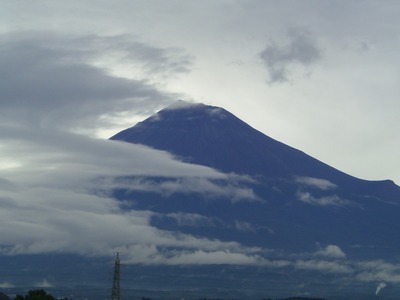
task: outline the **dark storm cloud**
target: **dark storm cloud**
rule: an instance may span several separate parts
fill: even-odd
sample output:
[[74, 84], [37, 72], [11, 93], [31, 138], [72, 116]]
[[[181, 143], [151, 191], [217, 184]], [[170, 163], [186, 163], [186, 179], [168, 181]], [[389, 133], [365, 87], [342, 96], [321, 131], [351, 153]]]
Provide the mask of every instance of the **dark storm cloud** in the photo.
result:
[[[0, 83], [0, 106], [2, 123], [23, 122], [30, 125], [43, 126], [55, 126], [64, 128], [84, 126], [95, 126], [99, 117], [106, 114], [111, 115], [126, 111], [133, 111], [137, 113], [149, 113], [160, 107], [174, 100], [175, 96], [161, 91], [149, 83], [148, 77], [156, 73], [174, 73], [188, 71], [189, 60], [185, 57], [181, 58], [167, 49], [156, 48], [136, 41], [131, 41], [123, 36], [103, 38], [95, 36], [79, 37], [61, 37], [46, 33], [34, 33], [28, 33], [0, 36], [0, 74], [2, 79]], [[133, 62], [147, 72], [141, 79], [129, 79], [113, 76], [108, 68], [95, 66], [108, 56], [117, 56], [124, 56], [125, 62]]]
[[289, 42], [285, 45], [278, 45], [272, 40], [260, 54], [260, 56], [269, 74], [270, 80], [271, 83], [278, 82], [287, 82], [290, 78], [290, 69], [294, 64], [298, 64], [302, 66], [307, 66], [319, 60], [321, 56], [321, 51], [318, 47], [316, 40], [313, 37], [307, 30], [295, 29], [291, 29], [288, 33]]

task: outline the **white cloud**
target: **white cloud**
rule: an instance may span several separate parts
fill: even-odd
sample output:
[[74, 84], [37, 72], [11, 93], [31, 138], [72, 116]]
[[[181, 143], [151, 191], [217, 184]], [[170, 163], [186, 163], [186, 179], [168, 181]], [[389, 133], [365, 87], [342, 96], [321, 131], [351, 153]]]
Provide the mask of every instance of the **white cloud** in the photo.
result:
[[236, 220], [235, 222], [235, 226], [236, 230], [243, 232], [255, 232], [255, 228], [249, 223], [248, 222], [240, 221]]
[[243, 247], [236, 243], [228, 242], [221, 242], [216, 240], [212, 241], [205, 239], [196, 238], [186, 235], [174, 235], [174, 239], [175, 244], [170, 243], [160, 244], [150, 243], [146, 244], [144, 243], [129, 245], [118, 247], [112, 250], [119, 252], [124, 263], [131, 264], [139, 263], [152, 265], [156, 264], [177, 265], [216, 264], [251, 265], [262, 262], [263, 258], [257, 254], [261, 250], [257, 248], [249, 248]]
[[178, 100], [173, 103], [165, 108], [163, 109], [170, 110], [177, 110], [184, 109], [192, 107], [203, 106], [203, 104], [196, 103], [180, 100]]
[[122, 178], [114, 179], [110, 184], [116, 187], [123, 187], [128, 190], [137, 191], [155, 192], [165, 196], [177, 193], [190, 194], [194, 193], [203, 195], [205, 197], [210, 198], [223, 197], [234, 203], [241, 201], [261, 201], [251, 188], [245, 187], [237, 184], [238, 177], [228, 175], [225, 181], [213, 181], [207, 178], [195, 177], [190, 177], [174, 179], [170, 180], [166, 179], [161, 182], [157, 180], [153, 180], [148, 178], [135, 178], [131, 179], [127, 178]]
[[[175, 220], [176, 221], [178, 226], [200, 227], [214, 227], [222, 223], [222, 221], [216, 218], [212, 217], [207, 217], [199, 214], [178, 212], [176, 213], [169, 213], [164, 216], [167, 218], [171, 218]], [[163, 217], [163, 215], [159, 216], [157, 217]]]
[[[46, 199], [41, 198], [45, 196], [41, 192], [37, 196], [30, 194], [29, 198], [20, 198], [14, 207], [1, 210], [1, 222], [0, 236], [2, 241], [1, 254], [8, 255], [51, 253], [75, 253], [87, 256], [112, 255], [116, 252], [120, 252], [122, 257], [129, 263], [161, 264], [175, 264], [181, 262], [197, 264], [198, 256], [189, 253], [203, 251], [205, 256], [210, 257], [209, 264], [218, 261], [210, 259], [222, 250], [230, 253], [221, 261], [232, 264], [250, 262], [252, 255], [261, 249], [243, 247], [239, 244], [234, 242], [224, 242], [193, 237], [189, 235], [174, 233], [157, 229], [150, 225], [151, 212], [139, 211], [124, 212], [119, 210], [117, 202], [112, 199], [73, 193], [69, 196], [49, 194], [50, 190], [43, 190], [47, 195]], [[185, 254], [185, 259], [179, 254], [182, 250]]]
[[341, 199], [339, 196], [335, 195], [324, 196], [319, 198], [313, 196], [311, 193], [307, 192], [303, 192], [299, 191], [296, 195], [297, 199], [301, 201], [312, 205], [323, 206], [347, 206], [351, 204], [351, 202], [347, 200]]
[[50, 288], [54, 287], [53, 284], [52, 284], [46, 279], [44, 279], [38, 282], [36, 282], [33, 284], [35, 287], [44, 288]]
[[375, 294], [377, 296], [380, 292], [381, 290], [387, 286], [387, 284], [383, 282], [381, 282], [377, 287]]
[[5, 282], [1, 282], [0, 284], [0, 288], [5, 289], [14, 288], [15, 286], [14, 284], [6, 281]]
[[400, 265], [391, 263], [381, 260], [374, 260], [370, 261], [363, 261], [355, 263], [357, 270], [360, 270], [356, 276], [357, 280], [369, 282], [377, 282], [396, 283], [400, 283]]
[[323, 190], [332, 190], [337, 188], [337, 185], [333, 183], [328, 180], [324, 179], [309, 177], [297, 177], [296, 180], [296, 182], [309, 186], [317, 188]]
[[346, 257], [346, 255], [339, 246], [333, 245], [329, 245], [324, 248], [322, 248], [316, 252], [316, 256], [317, 255], [334, 258], [342, 258]]
[[178, 255], [174, 256], [168, 260], [168, 264], [224, 264], [247, 265], [257, 265], [264, 261], [260, 256], [254, 255], [249, 255], [241, 253], [231, 253], [230, 251], [226, 251], [222, 250], [210, 252], [206, 252], [202, 250], [198, 250], [191, 252], [180, 252]]
[[342, 263], [333, 261], [315, 260], [299, 260], [295, 262], [294, 267], [298, 269], [306, 270], [311, 271], [318, 271], [330, 273], [348, 274], [353, 272], [352, 268]]

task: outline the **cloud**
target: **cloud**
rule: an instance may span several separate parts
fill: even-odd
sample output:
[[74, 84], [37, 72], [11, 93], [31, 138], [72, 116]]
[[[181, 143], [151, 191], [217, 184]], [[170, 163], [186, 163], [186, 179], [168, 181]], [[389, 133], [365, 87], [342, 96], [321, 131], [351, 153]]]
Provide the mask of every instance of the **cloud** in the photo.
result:
[[318, 271], [330, 273], [339, 273], [346, 274], [354, 272], [352, 268], [346, 265], [339, 262], [332, 261], [310, 260], [299, 260], [294, 263], [295, 268], [304, 270], [313, 271]]
[[254, 232], [256, 231], [254, 227], [249, 223], [248, 222], [240, 221], [236, 220], [235, 223], [235, 229], [242, 232]]
[[296, 180], [296, 182], [309, 186], [317, 188], [321, 190], [329, 190], [336, 189], [337, 187], [337, 185], [333, 183], [328, 180], [310, 177], [297, 177]]
[[[0, 179], [0, 189], [3, 190], [12, 190], [16, 188], [16, 187], [13, 183], [8, 180], [1, 178]], [[5, 162], [1, 165], [0, 164], [0, 169], [5, 169], [13, 166], [12, 165], [12, 164]]]
[[243, 247], [234, 242], [223, 242], [216, 240], [211, 241], [207, 239], [195, 238], [188, 235], [180, 234], [172, 234], [175, 238], [175, 244], [168, 243], [164, 244], [150, 244], [142, 243], [115, 248], [115, 251], [118, 251], [126, 264], [135, 264], [139, 263], [143, 264], [154, 265], [160, 264], [167, 265], [185, 265], [208, 264], [222, 264], [245, 265], [251, 265], [262, 262], [264, 259], [256, 253], [261, 251], [257, 248]]
[[[5, 161], [10, 160], [15, 162], [15, 166], [2, 169], [5, 175], [23, 176], [25, 180], [35, 181], [42, 180], [41, 184], [50, 183], [62, 179], [57, 176], [62, 177], [67, 184], [70, 179], [76, 188], [80, 181], [73, 178], [96, 178], [96, 176], [125, 176], [129, 175], [179, 177], [191, 176], [200, 178], [204, 176], [219, 179], [227, 178], [227, 176], [210, 168], [182, 163], [174, 160], [172, 156], [166, 152], [152, 149], [145, 146], [91, 138], [59, 131], [41, 129], [39, 132], [35, 129], [5, 128], [3, 127], [0, 136], [4, 144], [0, 151]], [[3, 184], [12, 187], [15, 182], [6, 176], [1, 176]], [[43, 173], [32, 176], [40, 168]], [[50, 175], [46, 181], [42, 179]]]
[[139, 68], [151, 77], [152, 76], [170, 77], [182, 73], [188, 73], [191, 67], [193, 58], [185, 53], [182, 49], [176, 48], [163, 48], [157, 47], [135, 40], [126, 35], [116, 35], [118, 36], [106, 37], [93, 37], [92, 42], [95, 46], [104, 45], [103, 49], [112, 49], [116, 58], [113, 62], [113, 65], [118, 64], [122, 64], [127, 68], [127, 63], [130, 68]]
[[[241, 263], [253, 261], [254, 249], [235, 243], [204, 239], [158, 229], [150, 224], [155, 212], [126, 210], [123, 203], [111, 197], [114, 188], [125, 188], [131, 183], [130, 189], [151, 191], [166, 195], [177, 193], [198, 193], [210, 198], [225, 197], [233, 201], [258, 200], [253, 191], [241, 186], [240, 177], [221, 173], [209, 168], [176, 161], [170, 154], [143, 146], [85, 137], [73, 132], [90, 132], [119, 121], [121, 116], [133, 111], [137, 114], [152, 112], [157, 107], [174, 101], [175, 96], [159, 90], [151, 83], [166, 77], [189, 71], [190, 59], [178, 49], [157, 48], [131, 39], [126, 36], [71, 36], [46, 32], [14, 33], [0, 36], [0, 70], [3, 80], [0, 84], [0, 132], [2, 161], [0, 165], [0, 254], [5, 255], [56, 253], [73, 253], [89, 256], [109, 256], [119, 250], [126, 260], [138, 263], [170, 263], [206, 261]], [[119, 70], [116, 60], [139, 71], [126, 78], [117, 76]], [[136, 256], [136, 250], [144, 254]]]
[[0, 284], [0, 288], [2, 289], [6, 289], [13, 288], [16, 286], [14, 284], [6, 281], [5, 282], [1, 282]]
[[[83, 132], [94, 132], [100, 128], [118, 124], [129, 112], [137, 114], [150, 114], [156, 109], [174, 101], [177, 96], [161, 91], [151, 83], [152, 77], [161, 73], [171, 75], [189, 70], [189, 59], [182, 55], [173, 53], [170, 49], [158, 48], [136, 41], [132, 41], [126, 36], [101, 37], [97, 36], [71, 36], [46, 32], [7, 33], [0, 36], [0, 74], [3, 79], [0, 84], [0, 106], [1, 124], [15, 124], [18, 119], [18, 125], [52, 128], [59, 128]], [[137, 74], [130, 79], [128, 75], [122, 78], [114, 68], [118, 68], [117, 61], [124, 64], [126, 70], [130, 63], [142, 66], [142, 68], [133, 68]]]
[[358, 262], [354, 265], [358, 271], [356, 279], [360, 281], [373, 282], [379, 281], [377, 282], [396, 283], [400, 283], [400, 265], [391, 263], [381, 260], [373, 260], [371, 261], [364, 261]]
[[278, 45], [273, 41], [270, 42], [264, 50], [260, 53], [260, 57], [264, 64], [268, 72], [270, 79], [270, 83], [281, 82], [287, 82], [291, 79], [289, 73], [293, 66], [298, 65], [302, 67], [306, 67], [318, 61], [321, 57], [321, 51], [319, 48], [315, 39], [308, 30], [295, 28], [288, 31], [288, 43], [283, 46]]
[[[166, 110], [179, 110], [188, 108], [193, 107], [205, 107], [205, 104], [201, 103], [194, 103], [181, 100], [179, 100], [163, 109]], [[207, 114], [213, 119], [224, 119], [228, 117], [228, 115], [226, 111], [222, 108], [218, 107], [208, 107], [206, 111]], [[155, 122], [161, 120], [161, 116], [158, 114], [154, 114], [150, 119], [150, 120]]]
[[[122, 258], [128, 263], [159, 264], [198, 264], [198, 253], [202, 252], [205, 256], [210, 257], [209, 263], [221, 261], [228, 264], [245, 263], [247, 258], [252, 262], [253, 252], [260, 250], [244, 247], [234, 242], [224, 242], [156, 229], [149, 223], [153, 213], [148, 211], [133, 211], [125, 212], [120, 210], [116, 201], [111, 199], [74, 193], [68, 197], [62, 193], [57, 195], [48, 190], [44, 190], [38, 195], [30, 195], [29, 199], [19, 198], [14, 208], [2, 209], [0, 234], [2, 242], [0, 249], [2, 255], [40, 254], [47, 253], [74, 253], [86, 256], [110, 256], [119, 251]], [[221, 251], [228, 251], [223, 259]], [[203, 257], [201, 262], [205, 262], [207, 257]], [[48, 199], [37, 198], [40, 196]], [[239, 256], [243, 261], [238, 261]]]
[[303, 271], [324, 274], [340, 274], [343, 280], [347, 285], [351, 282], [381, 282], [380, 286], [383, 288], [389, 283], [400, 283], [400, 266], [397, 264], [391, 263], [381, 260], [354, 261], [343, 258], [331, 256], [329, 260], [321, 259], [302, 259], [292, 260], [288, 255], [286, 259], [275, 259], [271, 260], [265, 259], [260, 263], [267, 267], [280, 268], [287, 268], [290, 270]]
[[384, 288], [388, 285], [387, 284], [383, 282], [378, 285], [375, 293], [376, 295], [377, 296], [383, 288]]
[[234, 203], [241, 201], [261, 201], [251, 188], [239, 185], [237, 181], [238, 177], [227, 175], [223, 181], [219, 180], [212, 180], [200, 177], [190, 177], [170, 179], [166, 179], [161, 181], [149, 178], [114, 178], [110, 184], [116, 187], [121, 187], [131, 191], [141, 191], [157, 193], [163, 196], [169, 196], [176, 193], [189, 194], [199, 194], [206, 198], [224, 198]]
[[161, 218], [161, 219], [165, 218], [174, 220], [178, 226], [183, 227], [212, 227], [219, 226], [224, 223], [219, 219], [215, 217], [209, 217], [198, 214], [190, 213], [177, 212], [175, 213], [171, 213], [159, 215], [157, 214], [153, 217], [157, 218]]
[[[170, 193], [182, 191], [186, 193], [196, 192], [218, 197], [225, 196], [232, 196], [235, 191], [230, 182], [230, 176], [206, 167], [193, 165], [174, 160], [170, 154], [143, 146], [107, 140], [93, 139], [70, 133], [43, 129], [12, 128], [0, 132], [3, 143], [0, 152], [3, 159], [16, 161], [13, 166], [3, 166], [0, 170], [0, 184], [6, 188], [0, 190], [0, 254], [5, 255], [56, 253], [73, 253], [89, 256], [109, 256], [119, 251], [126, 261], [151, 264], [158, 262], [166, 264], [189, 263], [198, 261], [242, 263], [253, 261], [255, 248], [245, 247], [237, 243], [205, 239], [158, 229], [151, 224], [151, 220], [156, 214], [150, 211], [125, 210], [123, 203], [113, 198], [111, 191], [116, 187], [125, 188], [124, 183], [112, 178], [133, 177], [160, 178], [159, 183]], [[201, 216], [186, 216], [179, 217], [180, 222], [201, 222]], [[184, 187], [185, 184], [192, 184], [193, 188]], [[137, 251], [142, 251], [143, 255], [137, 255]], [[227, 251], [224, 256], [221, 251]]]
[[312, 204], [310, 205], [325, 206], [347, 206], [351, 204], [348, 200], [341, 199], [339, 196], [335, 195], [324, 196], [319, 198], [313, 196], [311, 193], [307, 192], [303, 192], [299, 191], [296, 195], [297, 199], [305, 203]]
[[179, 255], [173, 257], [168, 260], [168, 264], [224, 264], [247, 265], [257, 265], [265, 259], [257, 255], [250, 255], [239, 253], [231, 253], [230, 251], [226, 251], [222, 250], [210, 252], [206, 252], [202, 250], [197, 250], [192, 252], [180, 252]]
[[41, 280], [43, 281], [35, 282], [33, 285], [33, 286], [41, 288], [50, 288], [55, 287], [46, 279]]
[[261, 230], [270, 234], [274, 234], [273, 230], [267, 226], [255, 226], [248, 222], [236, 220], [231, 223], [225, 223], [222, 219], [215, 217], [211, 217], [198, 214], [191, 213], [175, 212], [177, 213], [159, 214], [155, 213], [152, 218], [152, 223], [157, 224], [161, 221], [165, 221], [169, 223], [173, 222], [175, 224], [180, 227], [196, 227], [207, 228], [214, 227], [229, 229], [234, 229], [240, 232], [254, 233]]
[[194, 103], [181, 100], [178, 100], [165, 108], [165, 110], [178, 110], [185, 109], [189, 108], [194, 107], [204, 106], [204, 104], [198, 103]]
[[316, 255], [334, 258], [342, 258], [346, 257], [346, 255], [339, 246], [333, 245], [329, 245], [324, 248], [322, 248], [315, 253]]

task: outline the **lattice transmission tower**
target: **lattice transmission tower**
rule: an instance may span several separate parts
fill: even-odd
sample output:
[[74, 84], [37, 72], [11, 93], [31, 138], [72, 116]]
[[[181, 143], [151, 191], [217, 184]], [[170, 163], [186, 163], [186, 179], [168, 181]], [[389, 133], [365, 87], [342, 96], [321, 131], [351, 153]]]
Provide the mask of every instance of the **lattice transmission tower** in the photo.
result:
[[120, 300], [120, 264], [119, 253], [117, 253], [117, 254], [114, 265], [113, 280], [112, 291], [111, 296], [111, 300]]

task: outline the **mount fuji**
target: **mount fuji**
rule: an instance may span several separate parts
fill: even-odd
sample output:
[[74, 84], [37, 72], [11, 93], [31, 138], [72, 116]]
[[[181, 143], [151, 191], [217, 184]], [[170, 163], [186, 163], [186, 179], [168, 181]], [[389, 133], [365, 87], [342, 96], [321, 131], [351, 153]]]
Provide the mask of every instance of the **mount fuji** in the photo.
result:
[[[400, 187], [390, 180], [370, 181], [351, 176], [258, 131], [222, 108], [179, 101], [132, 127], [122, 131], [105, 141], [78, 137], [83, 146], [80, 165], [70, 152], [60, 156], [61, 147], [56, 149], [53, 168], [43, 168], [61, 178], [47, 189], [42, 189], [51, 178], [47, 176], [36, 186], [0, 183], [10, 197], [2, 197], [2, 217], [14, 216], [24, 225], [20, 231], [12, 221], [4, 222], [0, 258], [0, 289], [10, 295], [21, 294], [28, 290], [43, 287], [54, 295], [66, 295], [72, 299], [104, 299], [111, 291], [113, 259], [118, 251], [121, 259], [121, 299], [151, 298], [156, 299], [276, 299], [299, 296], [333, 300], [356, 299], [398, 299], [400, 292]], [[34, 236], [18, 237], [28, 232]]]
[[[281, 278], [287, 276], [288, 282], [307, 285], [330, 286], [331, 298], [339, 297], [338, 288], [345, 294], [343, 286], [360, 289], [360, 299], [368, 299], [367, 290], [383, 282], [395, 285], [400, 277], [398, 267], [400, 243], [400, 188], [392, 180], [370, 181], [357, 178], [336, 169], [300, 151], [273, 139], [255, 129], [222, 108], [200, 104], [195, 104], [179, 101], [134, 126], [114, 135], [111, 140], [144, 145], [171, 153], [178, 159], [187, 163], [202, 165], [215, 169], [229, 176], [229, 182], [225, 184], [238, 192], [230, 194], [210, 197], [200, 193], [174, 193], [160, 198], [154, 193], [127, 193], [122, 190], [116, 191], [115, 197], [125, 200], [135, 199], [135, 208], [159, 213], [152, 220], [152, 225], [161, 229], [229, 242], [233, 241], [245, 246], [261, 249], [269, 263], [277, 270], [274, 276]], [[384, 290], [389, 298], [389, 288]]]
[[[400, 247], [400, 241], [394, 237], [400, 224], [398, 218], [400, 211], [400, 188], [390, 180], [376, 181], [367, 181], [353, 177], [323, 163], [302, 152], [277, 141], [254, 129], [224, 109], [202, 104], [191, 104], [179, 101], [136, 125], [115, 135], [111, 139], [150, 146], [154, 148], [167, 151], [184, 161], [214, 168], [222, 172], [238, 175], [249, 179], [236, 183], [251, 192], [247, 201], [203, 201], [195, 196], [186, 197], [185, 201], [175, 195], [166, 201], [142, 201], [143, 209], [147, 206], [164, 213], [182, 212], [200, 214], [208, 218], [213, 218], [226, 225], [213, 227], [211, 231], [207, 227], [201, 232], [197, 226], [191, 228], [175, 224], [170, 220], [157, 220], [159, 226], [166, 226], [170, 229], [200, 233], [205, 236], [223, 239], [233, 239], [246, 244], [298, 251], [306, 251], [315, 248], [316, 243], [324, 245], [337, 245], [347, 253], [373, 258], [392, 257]], [[381, 253], [370, 245], [377, 245], [385, 251]]]

